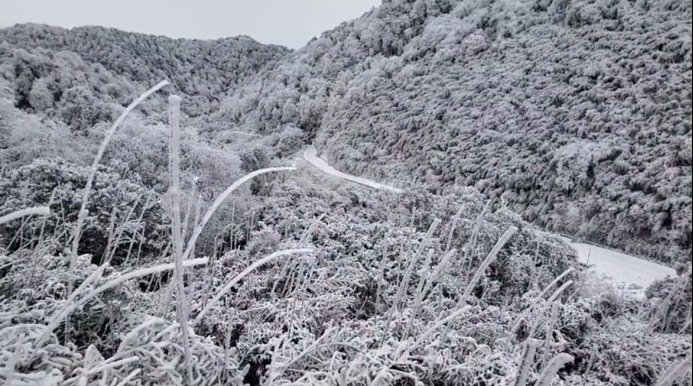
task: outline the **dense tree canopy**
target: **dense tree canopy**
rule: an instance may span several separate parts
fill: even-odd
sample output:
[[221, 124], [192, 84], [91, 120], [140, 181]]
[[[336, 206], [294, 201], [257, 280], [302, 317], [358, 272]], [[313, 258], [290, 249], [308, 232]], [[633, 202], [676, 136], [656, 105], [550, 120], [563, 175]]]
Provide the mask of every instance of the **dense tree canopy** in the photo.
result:
[[691, 6], [689, 2], [647, 1], [441, 1], [386, 1], [380, 8], [328, 32], [267, 71], [255, 75], [248, 86], [234, 91], [221, 107], [220, 118], [263, 133], [291, 123], [305, 130], [334, 165], [348, 171], [406, 185], [413, 181], [436, 191], [456, 185], [475, 186], [487, 195], [501, 199], [528, 220], [557, 231], [667, 261], [688, 258], [691, 246]]

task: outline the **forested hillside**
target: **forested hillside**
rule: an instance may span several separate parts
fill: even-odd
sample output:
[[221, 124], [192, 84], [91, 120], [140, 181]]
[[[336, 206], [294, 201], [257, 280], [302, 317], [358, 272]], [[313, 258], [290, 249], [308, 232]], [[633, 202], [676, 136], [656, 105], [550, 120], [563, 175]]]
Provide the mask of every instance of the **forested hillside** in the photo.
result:
[[[110, 119], [109, 103], [126, 104], [134, 93], [146, 89], [152, 80], [165, 78], [170, 81], [175, 91], [186, 97], [185, 112], [193, 117], [217, 110], [219, 100], [228, 90], [236, 88], [247, 77], [258, 72], [266, 65], [286, 55], [290, 51], [284, 47], [263, 45], [248, 37], [240, 37], [211, 40], [174, 39], [166, 37], [124, 32], [115, 29], [99, 27], [81, 27], [70, 29], [34, 24], [24, 24], [0, 30], [0, 57], [5, 78], [13, 79], [17, 88], [17, 106], [37, 112], [66, 109], [75, 110], [91, 104], [95, 111], [87, 112], [88, 118], [84, 125], [92, 125], [102, 119]], [[72, 117], [62, 117], [71, 122]]]
[[235, 90], [223, 104], [217, 119], [260, 132], [270, 132], [291, 124], [303, 129], [332, 163], [346, 171], [402, 184], [421, 183], [436, 191], [456, 185], [475, 186], [489, 197], [496, 197], [530, 221], [550, 229], [664, 261], [687, 260], [691, 250], [691, 3], [683, 1], [420, 1], [386, 1], [380, 8], [326, 33]]

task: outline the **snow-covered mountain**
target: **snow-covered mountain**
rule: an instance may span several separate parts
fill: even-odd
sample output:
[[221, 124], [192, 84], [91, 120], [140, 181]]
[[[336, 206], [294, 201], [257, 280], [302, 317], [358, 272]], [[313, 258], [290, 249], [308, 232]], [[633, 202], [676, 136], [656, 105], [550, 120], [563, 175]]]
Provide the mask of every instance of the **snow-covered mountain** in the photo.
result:
[[664, 261], [684, 261], [691, 253], [691, 3], [683, 1], [452, 1], [385, 1], [382, 6], [321, 35], [297, 51], [259, 44], [246, 37], [211, 41], [177, 40], [91, 27], [69, 30], [26, 24], [1, 31], [0, 56], [16, 87], [17, 106], [38, 111], [54, 111], [70, 125], [91, 125], [110, 116], [104, 100], [125, 102], [134, 89], [155, 79], [167, 77], [186, 98], [186, 113], [199, 117], [198, 126], [212, 139], [222, 140], [228, 131], [249, 131], [266, 134], [296, 127], [334, 164], [343, 170], [401, 184], [422, 183], [437, 192], [455, 185], [473, 186], [542, 227]]
[[246, 36], [213, 40], [172, 39], [167, 37], [125, 32], [110, 28], [96, 27], [80, 27], [69, 29], [36, 24], [21, 24], [0, 30], [0, 55], [5, 78], [11, 78], [16, 86], [16, 104], [25, 109], [40, 112], [63, 107], [74, 100], [75, 104], [96, 104], [98, 108], [107, 102], [128, 103], [134, 93], [148, 88], [151, 82], [164, 78], [170, 81], [174, 90], [186, 98], [185, 112], [193, 117], [217, 110], [219, 100], [228, 90], [236, 88], [247, 77], [258, 72], [266, 65], [288, 54], [290, 50], [284, 47], [261, 44]]
[[[396, 385], [635, 386], [691, 384], [691, 1], [657, 0], [392, 0], [352, 21], [344, 23], [297, 50], [263, 45], [245, 37], [207, 41], [165, 38], [96, 27], [64, 29], [29, 23], [0, 31], [0, 383], [28, 385], [136, 384], [141, 385]], [[555, 232], [667, 262], [666, 266], [562, 238]], [[142, 104], [126, 108], [139, 94]]]
[[428, 1], [385, 1], [381, 7], [354, 21], [345, 23], [268, 67], [231, 92], [215, 118], [238, 128], [270, 133], [290, 124], [301, 128], [333, 164], [349, 172], [406, 184], [421, 183], [436, 191], [455, 185], [470, 185], [508, 205], [526, 219], [546, 228], [665, 261], [687, 260], [691, 251], [691, 3], [678, 1]]

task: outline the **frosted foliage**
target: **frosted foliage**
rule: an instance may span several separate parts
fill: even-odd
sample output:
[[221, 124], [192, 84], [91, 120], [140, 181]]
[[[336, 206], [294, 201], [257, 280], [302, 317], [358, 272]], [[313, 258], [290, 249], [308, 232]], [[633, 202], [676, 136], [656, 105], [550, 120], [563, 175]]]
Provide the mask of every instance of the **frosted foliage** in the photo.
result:
[[[26, 24], [0, 30], [2, 67], [8, 67], [15, 71], [15, 76], [22, 77], [21, 102], [27, 108], [45, 110], [48, 100], [39, 96], [46, 87], [51, 91], [50, 105], [59, 106], [65, 103], [61, 97], [62, 93], [77, 85], [88, 85], [97, 96], [99, 106], [110, 102], [127, 103], [134, 90], [144, 91], [151, 79], [167, 78], [179, 93], [188, 98], [182, 110], [192, 116], [208, 113], [217, 107], [219, 96], [267, 64], [285, 55], [289, 50], [283, 47], [262, 45], [246, 37], [231, 38], [208, 41], [197, 41], [128, 33], [113, 29], [97, 27], [80, 27], [69, 30], [42, 25]], [[33, 100], [41, 104], [35, 106], [30, 97], [34, 81], [39, 81]]]
[[[389, 1], [355, 21], [342, 24], [250, 80], [247, 87], [230, 92], [217, 117], [263, 132], [272, 132], [287, 124], [301, 127], [332, 164], [347, 172], [402, 184], [423, 183], [436, 191], [456, 185], [476, 186], [489, 197], [503, 197], [509, 206], [528, 220], [549, 229], [665, 261], [683, 261], [691, 254], [691, 2], [571, 1], [549, 0], [495, 1]], [[570, 205], [581, 210], [577, 221], [562, 221]], [[290, 102], [300, 113], [298, 119], [292, 109], [280, 110]], [[286, 79], [300, 68], [301, 77]]]
[[[298, 50], [260, 44], [247, 37], [201, 40], [173, 39], [95, 27], [62, 28], [29, 24], [0, 29], [0, 384], [41, 386], [126, 385], [348, 385], [681, 386], [693, 383], [691, 371], [691, 1], [669, 0], [383, 0], [383, 4], [320, 35]], [[168, 83], [123, 119], [112, 137], [107, 130], [137, 96], [164, 78]], [[180, 95], [180, 110], [167, 119], [166, 95]], [[650, 262], [605, 248], [609, 247], [661, 260]], [[591, 258], [601, 259], [601, 270], [585, 267]], [[565, 240], [558, 232], [602, 246]]]

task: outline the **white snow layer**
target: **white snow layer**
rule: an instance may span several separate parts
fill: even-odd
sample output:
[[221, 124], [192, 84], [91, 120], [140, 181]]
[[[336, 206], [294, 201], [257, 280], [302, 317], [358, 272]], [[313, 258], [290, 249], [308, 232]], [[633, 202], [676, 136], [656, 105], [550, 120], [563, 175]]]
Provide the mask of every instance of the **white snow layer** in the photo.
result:
[[317, 152], [314, 146], [310, 146], [303, 152], [303, 158], [311, 164], [325, 173], [336, 177], [354, 182], [371, 188], [391, 191], [397, 193], [401, 192], [401, 190], [397, 188], [375, 182], [366, 178], [358, 177], [344, 173], [332, 167], [324, 159], [317, 157]]
[[617, 291], [627, 297], [644, 298], [646, 289], [655, 281], [670, 276], [676, 276], [676, 271], [670, 267], [620, 252], [597, 246], [583, 243], [567, 241], [578, 252], [579, 261], [589, 266], [590, 270], [599, 279], [603, 278], [609, 281]]

